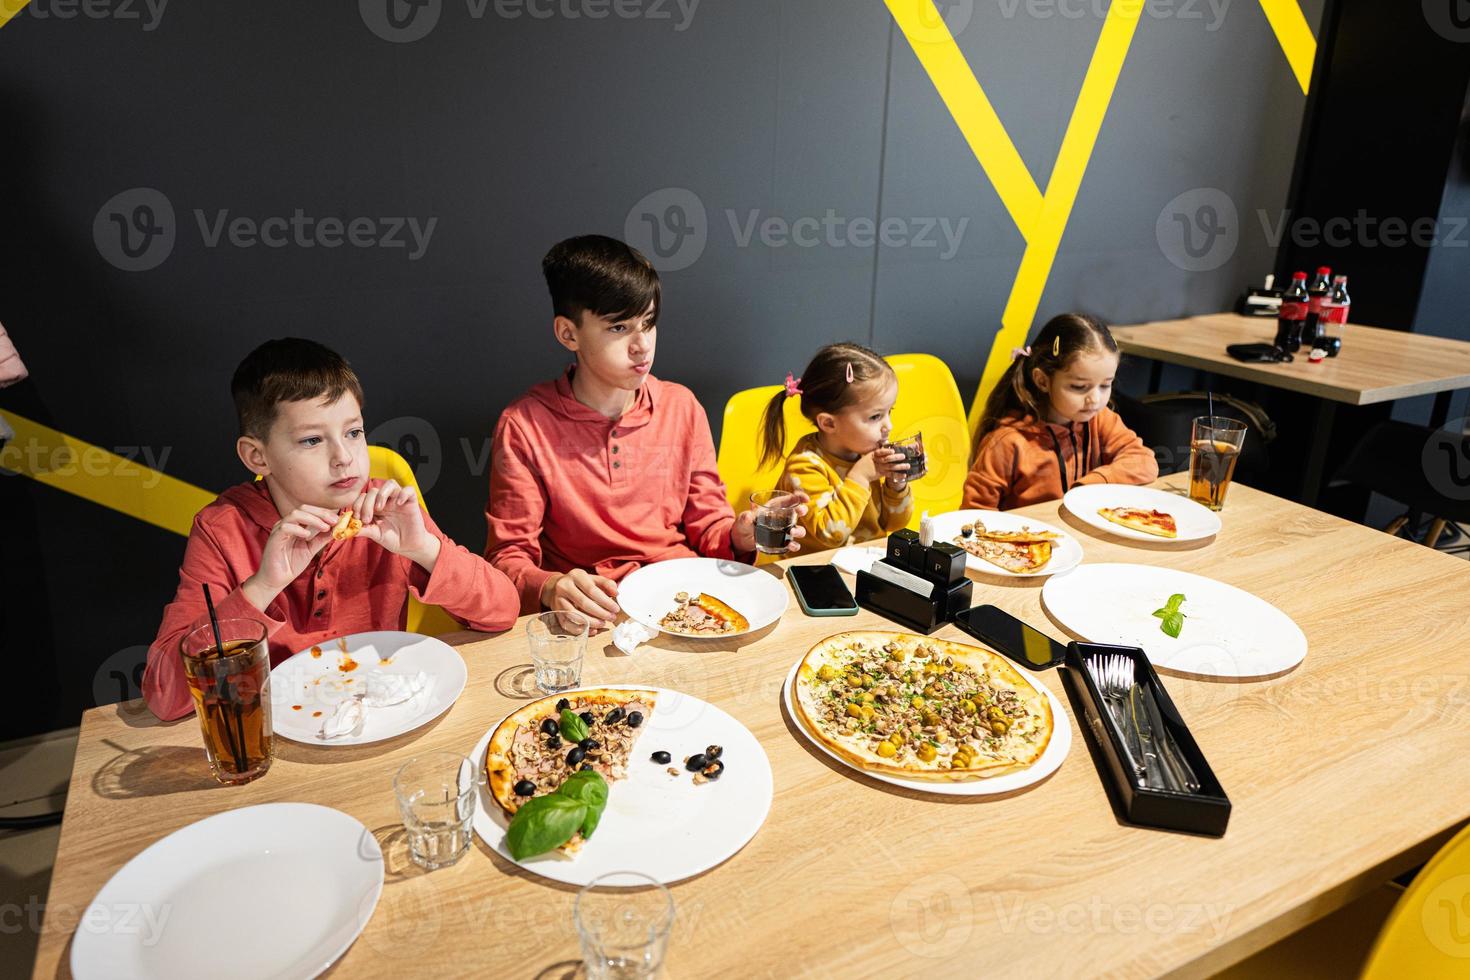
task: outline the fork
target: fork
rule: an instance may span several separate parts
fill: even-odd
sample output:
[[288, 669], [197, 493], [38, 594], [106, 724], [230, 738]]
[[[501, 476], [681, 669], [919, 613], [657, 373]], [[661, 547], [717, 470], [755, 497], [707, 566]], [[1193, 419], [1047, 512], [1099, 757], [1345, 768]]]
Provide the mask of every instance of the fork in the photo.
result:
[[1133, 682], [1133, 661], [1120, 653], [1090, 657], [1087, 661], [1087, 667], [1106, 702], [1115, 725], [1119, 732], [1126, 759], [1140, 785], [1146, 785], [1146, 768], [1139, 760], [1140, 754], [1135, 749], [1137, 734], [1131, 725], [1124, 723], [1127, 715], [1124, 699]]

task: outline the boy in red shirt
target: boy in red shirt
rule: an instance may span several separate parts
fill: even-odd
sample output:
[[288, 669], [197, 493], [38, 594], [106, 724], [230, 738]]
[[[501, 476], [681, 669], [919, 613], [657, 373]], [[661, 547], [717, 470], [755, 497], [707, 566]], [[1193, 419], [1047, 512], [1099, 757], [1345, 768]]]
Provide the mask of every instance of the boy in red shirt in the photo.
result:
[[505, 409], [495, 430], [487, 516], [488, 534], [485, 557], [518, 586], [522, 612], [569, 609], [590, 616], [596, 629], [611, 626], [619, 612], [616, 582], [643, 564], [698, 555], [750, 562], [755, 552], [753, 513], [733, 514], [716, 467], [716, 456], [707, 416], [688, 388], [651, 376], [661, 298], [659, 275], [640, 253], [616, 239], [590, 235], [565, 240], [552, 248], [541, 263], [553, 302], [553, 337], [577, 359], [562, 377], [535, 386]]
[[[184, 716], [193, 709], [178, 646], [183, 637], [209, 621], [202, 586], [210, 585], [219, 618], [253, 619], [266, 625], [272, 666], [300, 650], [352, 632], [404, 628], [409, 591], [426, 603], [437, 604], [472, 629], [494, 632], [508, 629], [516, 620], [519, 601], [513, 584], [500, 572], [444, 535], [420, 507], [414, 490], [390, 480], [371, 480], [362, 415], [362, 386], [346, 361], [330, 349], [309, 340], [285, 339], [266, 342], [246, 357], [235, 373], [231, 388], [241, 426], [236, 451], [246, 467], [263, 479], [231, 487], [197, 514], [186, 547], [178, 588], [148, 654], [142, 692], [151, 710], [164, 721]], [[349, 508], [362, 529], [346, 540], [334, 541], [332, 528]]]

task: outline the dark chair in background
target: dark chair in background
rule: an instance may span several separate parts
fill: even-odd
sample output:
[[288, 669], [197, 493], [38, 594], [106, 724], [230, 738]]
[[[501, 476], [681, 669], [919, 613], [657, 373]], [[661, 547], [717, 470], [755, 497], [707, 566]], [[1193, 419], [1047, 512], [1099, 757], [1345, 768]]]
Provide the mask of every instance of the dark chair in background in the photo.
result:
[[[1209, 397], [1205, 392], [1157, 393], [1136, 399], [1121, 393], [1114, 393], [1113, 404], [1125, 422], [1155, 454], [1161, 475], [1187, 471], [1189, 464], [1192, 423], [1195, 418], [1210, 414]], [[1260, 406], [1231, 396], [1216, 393], [1213, 397], [1214, 414], [1236, 419], [1246, 424], [1248, 430], [1233, 478], [1249, 485], [1259, 485], [1259, 479], [1270, 467], [1269, 445], [1276, 437], [1276, 426]]]
[[[1457, 522], [1470, 522], [1470, 436], [1389, 419], [1370, 427], [1328, 486], [1352, 485], [1372, 491], [1408, 506], [1409, 512], [1396, 518], [1384, 528], [1386, 533], [1397, 534], [1409, 523], [1412, 530], [1424, 515], [1431, 519], [1422, 543], [1433, 549], [1448, 525], [1454, 526], [1453, 537], [1462, 540], [1464, 533]], [[1459, 551], [1470, 550], [1470, 545], [1462, 545], [1448, 550]]]

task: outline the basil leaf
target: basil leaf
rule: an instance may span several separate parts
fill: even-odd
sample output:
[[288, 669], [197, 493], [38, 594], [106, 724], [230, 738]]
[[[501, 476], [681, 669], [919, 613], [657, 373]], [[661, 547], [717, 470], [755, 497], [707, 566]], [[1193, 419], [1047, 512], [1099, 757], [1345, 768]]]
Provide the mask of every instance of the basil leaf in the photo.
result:
[[581, 770], [571, 776], [558, 788], [557, 792], [579, 801], [588, 808], [581, 829], [583, 838], [589, 839], [596, 828], [605, 809], [608, 797], [608, 784], [602, 775], [594, 770]]
[[590, 736], [587, 724], [575, 713], [568, 709], [562, 709], [560, 721], [560, 730], [563, 738], [567, 741], [577, 743]]
[[510, 822], [506, 838], [507, 847], [514, 858], [518, 860], [548, 852], [566, 843], [583, 826], [588, 808], [583, 802], [555, 793], [531, 799], [519, 809]]
[[1168, 614], [1162, 617], [1161, 630], [1171, 637], [1178, 638], [1183, 625], [1184, 615], [1176, 611]]

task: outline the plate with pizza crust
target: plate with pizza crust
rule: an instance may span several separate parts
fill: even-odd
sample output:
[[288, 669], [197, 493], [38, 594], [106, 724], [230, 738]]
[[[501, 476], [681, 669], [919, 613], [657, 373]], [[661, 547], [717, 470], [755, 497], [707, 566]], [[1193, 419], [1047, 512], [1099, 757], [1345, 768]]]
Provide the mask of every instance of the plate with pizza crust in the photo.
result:
[[[1040, 577], [1068, 572], [1082, 562], [1083, 550], [1076, 538], [1053, 526], [1032, 518], [1005, 512], [981, 510], [959, 510], [931, 518], [935, 540], [953, 544], [967, 551], [967, 567], [973, 571], [1005, 577]], [[966, 526], [972, 530], [968, 537], [961, 532]], [[976, 552], [989, 552], [993, 558], [988, 558]], [[993, 541], [985, 535], [995, 536]]]
[[781, 618], [789, 605], [790, 593], [785, 581], [769, 571], [734, 561], [696, 557], [670, 560], [643, 566], [631, 573], [619, 583], [617, 600], [624, 613], [649, 629], [692, 639], [726, 639], [763, 629]]
[[[669, 689], [625, 685], [614, 688], [582, 687], [531, 701], [487, 730], [470, 757], [485, 775], [472, 824], [477, 835], [503, 858], [545, 878], [581, 886], [610, 871], [638, 871], [667, 884], [696, 875], [724, 863], [754, 837], [767, 818], [773, 795], [773, 777], [767, 754], [747, 727], [723, 710], [700, 699]], [[514, 783], [541, 768], [530, 755], [515, 756], [517, 740], [542, 748], [547, 736], [538, 734], [538, 718], [549, 717], [562, 697], [575, 708], [592, 709], [595, 719], [592, 731], [604, 741], [631, 736], [631, 744], [613, 765], [604, 766], [610, 778], [607, 806], [592, 836], [569, 849], [559, 849], [515, 862], [504, 843], [510, 815], [500, 799], [515, 808]], [[682, 764], [688, 756], [705, 752], [709, 745], [719, 745], [724, 769], [719, 778], [698, 784]], [[606, 720], [611, 709], [630, 705], [648, 712], [634, 733], [627, 730], [626, 716], [610, 725]], [[650, 758], [655, 751], [669, 752], [672, 761], [658, 764]], [[498, 771], [509, 765], [519, 768], [510, 774]], [[551, 790], [539, 787], [533, 796]]]
[[[1276, 676], [1297, 666], [1306, 657], [1308, 642], [1301, 628], [1277, 607], [1242, 589], [1202, 576], [1158, 566], [1121, 563], [1086, 564], [1071, 574], [1049, 580], [1041, 590], [1046, 611], [1067, 630], [1091, 642], [1141, 647], [1156, 668], [1189, 676], [1252, 679]], [[1178, 609], [1184, 615], [1177, 639], [1162, 631], [1160, 618], [1153, 615], [1175, 594], [1186, 597]]]
[[[827, 756], [880, 782], [921, 792], [941, 795], [978, 796], [1008, 793], [1040, 782], [1059, 768], [1070, 750], [1072, 738], [1069, 718], [1056, 694], [1036, 679], [1026, 676], [997, 653], [971, 644], [897, 632], [853, 631], [822, 639], [790, 669], [782, 691], [785, 707], [804, 737]], [[933, 650], [966, 668], [958, 676], [941, 671], [930, 678], [942, 684], [946, 679], [965, 692], [983, 674], [992, 693], [1011, 692], [1003, 702], [1011, 720], [1021, 720], [1016, 733], [1033, 735], [1015, 751], [1004, 745], [988, 746], [968, 735], [959, 741], [947, 735], [936, 747], [937, 764], [926, 765], [916, 759], [915, 746], [931, 736], [909, 737], [891, 756], [869, 750], [875, 736], [841, 732], [820, 721], [821, 706], [829, 691], [835, 690], [844, 707], [868, 689], [838, 680], [823, 688], [823, 668], [842, 670], [843, 663], [863, 664], [874, 651], [887, 651], [876, 660], [880, 669], [886, 656], [904, 655], [899, 665], [904, 670], [934, 662]], [[975, 756], [958, 760], [961, 745]]]
[[[1118, 484], [1090, 484], [1071, 488], [1063, 498], [1063, 504], [1073, 515], [1096, 529], [1127, 539], [1155, 542], [1182, 542], [1206, 539], [1218, 533], [1223, 525], [1219, 514], [1181, 494], [1171, 493], [1150, 487]], [[1168, 519], [1151, 525], [1147, 517], [1156, 513], [1172, 519], [1174, 534], [1168, 534]], [[1130, 511], [1142, 512], [1134, 518], [1129, 516]], [[1104, 515], [1104, 511], [1114, 514], [1114, 520]], [[1145, 526], [1153, 526], [1153, 531], [1139, 529]]]

